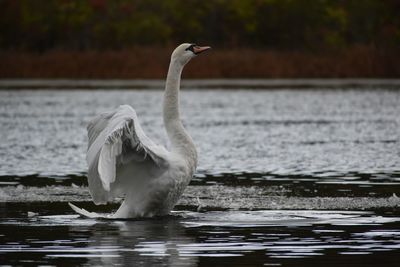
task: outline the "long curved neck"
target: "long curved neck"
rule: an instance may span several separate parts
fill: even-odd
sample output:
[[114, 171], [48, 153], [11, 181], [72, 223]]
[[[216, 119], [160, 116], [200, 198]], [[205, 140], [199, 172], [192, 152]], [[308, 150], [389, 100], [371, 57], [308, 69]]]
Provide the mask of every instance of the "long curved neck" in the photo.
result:
[[179, 102], [179, 95], [181, 75], [183, 68], [181, 64], [172, 59], [169, 68], [167, 76], [163, 107], [163, 117], [166, 130], [172, 146], [172, 152], [175, 152], [182, 156], [186, 160], [194, 167], [196, 167], [197, 161], [197, 153], [191, 137], [189, 135], [184, 128], [180, 119]]

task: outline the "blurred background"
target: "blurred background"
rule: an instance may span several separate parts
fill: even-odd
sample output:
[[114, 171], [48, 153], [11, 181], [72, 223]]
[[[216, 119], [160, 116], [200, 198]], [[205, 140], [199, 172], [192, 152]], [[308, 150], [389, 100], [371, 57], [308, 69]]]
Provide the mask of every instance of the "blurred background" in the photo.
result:
[[176, 45], [182, 42], [194, 42], [200, 45], [211, 45], [214, 49], [212, 57], [201, 57], [185, 70], [185, 78], [246, 78], [353, 77], [380, 77], [391, 78], [400, 76], [400, 2], [396, 0], [212, 0], [205, 1], [197, 0], [182, 1], [176, 0], [48, 0], [44, 1], [24, 0], [0, 0], [0, 78], [164, 78], [167, 69], [170, 53]]

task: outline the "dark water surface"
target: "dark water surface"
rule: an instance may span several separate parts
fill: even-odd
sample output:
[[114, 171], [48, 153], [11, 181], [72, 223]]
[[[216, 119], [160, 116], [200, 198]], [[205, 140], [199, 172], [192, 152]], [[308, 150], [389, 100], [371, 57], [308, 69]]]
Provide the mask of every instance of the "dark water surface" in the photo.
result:
[[164, 266], [307, 266], [314, 265], [343, 266], [400, 266], [400, 126], [400, 91], [394, 87], [369, 89], [333, 88], [261, 90], [229, 90], [193, 89], [182, 92], [182, 113], [184, 122], [199, 149], [199, 170], [172, 215], [162, 218], [128, 221], [109, 221], [78, 218], [69, 208], [66, 202], [73, 202], [80, 206], [101, 212], [111, 212], [119, 203], [96, 207], [92, 204], [87, 190], [85, 152], [87, 144], [85, 124], [96, 114], [125, 103], [134, 107], [148, 136], [163, 144], [167, 144], [161, 117], [162, 92], [157, 90], [137, 91], [115, 90], [40, 90], [0, 91], [0, 265], [26, 266], [49, 265], [77, 266], [81, 265]]

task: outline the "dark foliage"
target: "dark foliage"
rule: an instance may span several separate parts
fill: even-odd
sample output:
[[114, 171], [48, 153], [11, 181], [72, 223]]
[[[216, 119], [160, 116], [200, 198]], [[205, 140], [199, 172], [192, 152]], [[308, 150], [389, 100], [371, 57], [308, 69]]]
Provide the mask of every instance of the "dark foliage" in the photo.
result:
[[355, 44], [364, 44], [393, 49], [400, 45], [400, 1], [394, 0], [256, 0], [190, 0], [186, 1], [172, 0], [50, 0], [43, 1], [31, 0], [0, 0], [0, 48], [6, 50], [13, 49], [35, 51], [44, 51], [52, 49], [99, 50], [121, 49], [137, 45], [158, 45], [167, 46], [184, 41], [193, 41], [220, 46], [307, 50], [338, 49]]

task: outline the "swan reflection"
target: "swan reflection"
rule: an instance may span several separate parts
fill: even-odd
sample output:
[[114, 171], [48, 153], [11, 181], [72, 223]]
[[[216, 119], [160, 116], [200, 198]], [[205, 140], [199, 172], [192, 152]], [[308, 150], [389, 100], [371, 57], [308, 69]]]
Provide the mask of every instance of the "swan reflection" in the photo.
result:
[[[89, 264], [95, 266], [99, 265], [108, 266], [116, 265], [127, 266], [142, 266], [140, 265], [151, 266], [161, 264], [164, 266], [197, 266], [198, 257], [191, 255], [182, 255], [179, 250], [180, 246], [195, 242], [195, 238], [189, 235], [188, 230], [183, 227], [177, 218], [170, 216], [166, 218], [157, 218], [149, 220], [122, 221], [108, 222], [100, 222], [90, 226], [88, 230], [91, 234], [90, 239], [90, 246], [93, 250], [96, 256], [87, 258]], [[79, 232], [82, 228], [70, 229]]]

